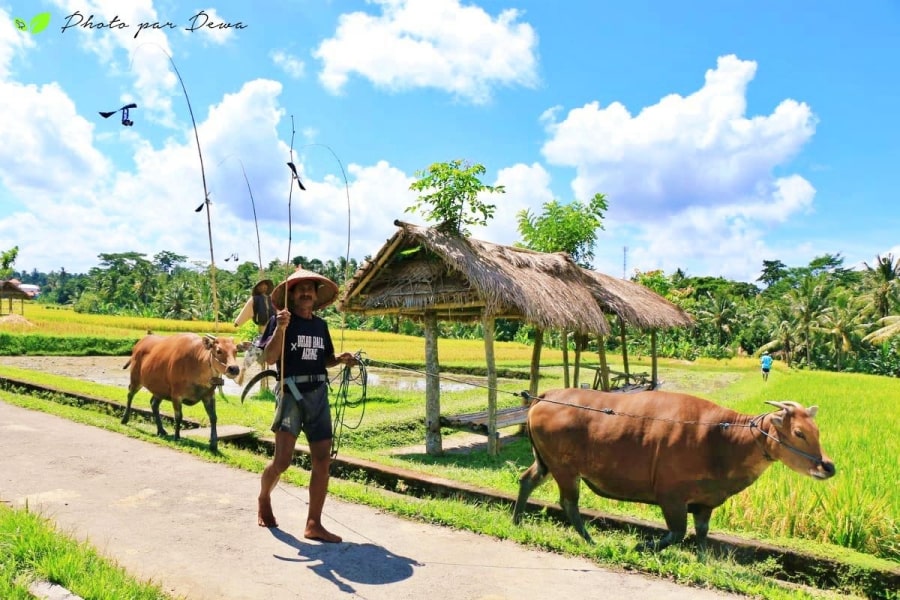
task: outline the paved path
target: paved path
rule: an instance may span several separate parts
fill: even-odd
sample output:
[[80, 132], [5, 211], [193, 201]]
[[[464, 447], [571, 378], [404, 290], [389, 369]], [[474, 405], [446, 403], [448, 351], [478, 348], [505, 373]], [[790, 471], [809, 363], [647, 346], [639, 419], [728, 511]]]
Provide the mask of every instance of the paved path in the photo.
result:
[[577, 599], [618, 598], [706, 600], [737, 597], [683, 586], [649, 577], [606, 570], [586, 560], [565, 557], [466, 532], [404, 520], [369, 508], [328, 498], [325, 525], [345, 538], [342, 544], [321, 544], [301, 538], [307, 499], [305, 488], [280, 485], [273, 498], [282, 528], [270, 530], [256, 526], [257, 475], [203, 461], [183, 453], [49, 415], [8, 405], [0, 400], [0, 500], [21, 508], [25, 504], [55, 521], [60, 530], [86, 540], [141, 580], [151, 579], [172, 594], [195, 600], [257, 600], [354, 598], [384, 600], [437, 598], [449, 600], [546, 600], [547, 596]]

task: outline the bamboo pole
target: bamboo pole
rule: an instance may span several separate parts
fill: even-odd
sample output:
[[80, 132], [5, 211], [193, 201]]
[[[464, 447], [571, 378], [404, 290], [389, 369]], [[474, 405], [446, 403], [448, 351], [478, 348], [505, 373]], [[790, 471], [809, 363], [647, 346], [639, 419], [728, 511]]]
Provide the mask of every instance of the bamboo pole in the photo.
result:
[[432, 311], [426, 311], [424, 320], [426, 372], [426, 436], [425, 445], [427, 454], [433, 456], [442, 455], [442, 444], [440, 424], [440, 369], [438, 355], [438, 333], [437, 314]]
[[499, 453], [499, 433], [497, 429], [497, 374], [494, 350], [494, 335], [495, 321], [491, 316], [483, 316], [483, 332], [487, 370], [488, 404], [488, 454], [496, 457]]

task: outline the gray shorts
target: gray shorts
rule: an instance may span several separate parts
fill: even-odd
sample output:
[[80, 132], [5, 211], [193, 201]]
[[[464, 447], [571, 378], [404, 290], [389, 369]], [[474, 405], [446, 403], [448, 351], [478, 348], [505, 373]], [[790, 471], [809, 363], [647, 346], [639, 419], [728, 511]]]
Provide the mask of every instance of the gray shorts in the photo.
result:
[[309, 443], [332, 439], [332, 425], [328, 400], [328, 386], [325, 382], [314, 389], [300, 393], [300, 398], [296, 400], [292, 394], [277, 395], [275, 416], [271, 428], [272, 432], [287, 431], [296, 437], [303, 431]]

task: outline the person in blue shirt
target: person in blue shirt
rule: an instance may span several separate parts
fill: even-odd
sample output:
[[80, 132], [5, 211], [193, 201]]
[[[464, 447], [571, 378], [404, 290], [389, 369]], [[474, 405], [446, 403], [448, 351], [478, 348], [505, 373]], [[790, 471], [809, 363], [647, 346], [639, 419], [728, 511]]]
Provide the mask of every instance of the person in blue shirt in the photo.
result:
[[760, 362], [762, 374], [764, 381], [767, 381], [772, 366], [773, 360], [772, 356], [766, 351], [764, 351], [761, 357]]

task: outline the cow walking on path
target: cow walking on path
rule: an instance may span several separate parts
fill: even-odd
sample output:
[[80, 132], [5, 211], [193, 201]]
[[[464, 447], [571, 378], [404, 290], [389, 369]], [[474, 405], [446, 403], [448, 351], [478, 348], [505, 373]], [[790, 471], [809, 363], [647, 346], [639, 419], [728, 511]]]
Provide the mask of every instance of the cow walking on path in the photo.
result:
[[518, 524], [532, 490], [551, 475], [559, 485], [561, 506], [571, 524], [587, 542], [592, 542], [578, 510], [580, 481], [597, 494], [606, 498], [660, 505], [669, 533], [650, 547], [659, 549], [682, 541], [686, 533], [688, 512], [693, 514], [698, 545], [705, 545], [712, 510], [750, 485], [774, 462], [779, 460], [794, 471], [823, 481], [835, 475], [835, 465], [820, 448], [818, 428], [813, 420], [818, 407], [805, 408], [796, 402], [766, 402], [779, 410], [754, 416], [745, 415], [691, 395], [658, 391], [624, 394], [570, 388], [549, 391], [533, 400], [526, 421], [536, 462], [522, 475], [513, 520]]
[[236, 360], [237, 346], [232, 338], [186, 333], [169, 336], [148, 335], [137, 342], [128, 361], [123, 368], [131, 367], [126, 409], [121, 422], [126, 425], [129, 419], [134, 395], [143, 387], [152, 393], [151, 406], [159, 437], [167, 435], [160, 418], [159, 408], [162, 400], [170, 400], [173, 404], [175, 419], [175, 439], [179, 440], [182, 420], [182, 404], [190, 406], [202, 401], [210, 421], [210, 451], [217, 452], [215, 390], [224, 384], [223, 375], [233, 379], [239, 376], [241, 369]]

